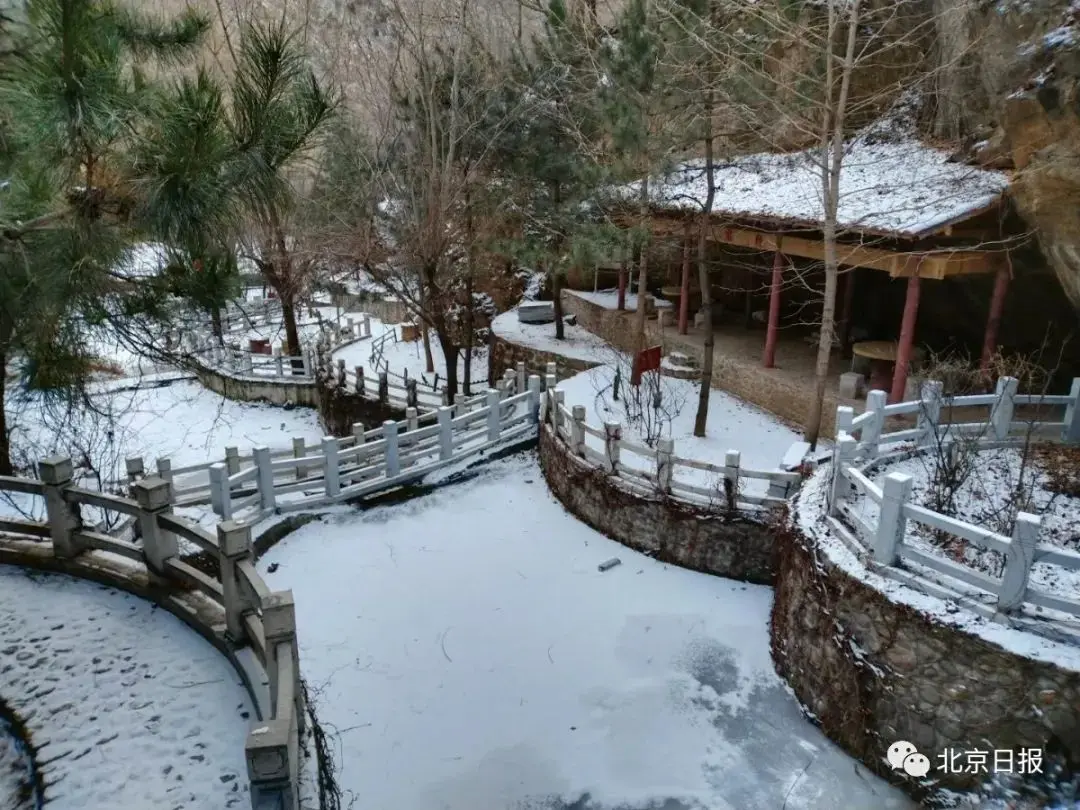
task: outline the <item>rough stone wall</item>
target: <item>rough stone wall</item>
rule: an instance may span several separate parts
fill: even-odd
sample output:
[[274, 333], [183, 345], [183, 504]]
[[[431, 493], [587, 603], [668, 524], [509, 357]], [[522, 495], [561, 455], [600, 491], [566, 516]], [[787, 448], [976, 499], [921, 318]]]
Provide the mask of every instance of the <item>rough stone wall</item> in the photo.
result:
[[213, 391], [229, 399], [247, 402], [267, 402], [278, 406], [295, 405], [318, 407], [319, 399], [316, 384], [309, 382], [291, 382], [275, 378], [257, 379], [233, 377], [205, 368], [198, 368], [196, 372], [201, 384]]
[[560, 380], [597, 366], [595, 362], [566, 357], [508, 341], [493, 334], [489, 347], [489, 374], [492, 380], [500, 379], [506, 369], [515, 369], [518, 362], [524, 362], [528, 373], [542, 374], [549, 362], [556, 363], [557, 375]]
[[[1080, 760], [1080, 674], [1010, 653], [986, 641], [938, 623], [910, 607], [893, 602], [832, 564], [796, 529], [788, 527], [778, 533], [776, 590], [771, 622], [771, 643], [775, 665], [830, 738], [886, 778], [895, 778], [883, 760], [887, 747], [896, 740], [912, 741], [937, 767], [937, 755], [949, 748], [958, 750], [1061, 747]], [[934, 770], [946, 788], [968, 789], [986, 777], [968, 774], [944, 775]]]
[[340, 437], [350, 436], [352, 432], [352, 424], [363, 423], [367, 430], [380, 426], [386, 420], [400, 421], [406, 418], [404, 410], [339, 387], [326, 385], [319, 387], [317, 396], [320, 419], [322, 425], [329, 435]]
[[579, 325], [621, 350], [627, 352], [634, 351], [632, 334], [626, 322], [627, 312], [607, 309], [563, 290], [562, 299], [564, 313], [576, 316]]
[[767, 523], [739, 514], [710, 514], [671, 499], [648, 498], [630, 493], [612, 477], [571, 455], [566, 445], [545, 424], [540, 431], [539, 456], [543, 473], [551, 491], [570, 512], [597, 531], [629, 547], [664, 561], [687, 568], [749, 582], [768, 584], [773, 582], [773, 530]]

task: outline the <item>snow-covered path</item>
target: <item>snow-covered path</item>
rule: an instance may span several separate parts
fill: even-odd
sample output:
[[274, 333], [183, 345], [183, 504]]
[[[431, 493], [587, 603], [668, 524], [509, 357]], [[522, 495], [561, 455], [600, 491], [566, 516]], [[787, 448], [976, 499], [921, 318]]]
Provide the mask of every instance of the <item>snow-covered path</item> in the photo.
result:
[[[343, 784], [368, 810], [780, 810], [884, 810], [914, 806], [831, 745], [806, 719], [771, 665], [767, 630], [772, 590], [665, 566], [608, 540], [575, 520], [549, 495], [533, 455], [490, 463], [473, 479], [397, 505], [326, 517], [301, 529], [267, 553], [259, 565], [273, 588], [295, 591], [304, 674], [319, 692], [322, 718], [341, 731]], [[616, 555], [623, 564], [602, 574], [596, 565]]]
[[0, 693], [29, 727], [47, 786], [46, 799], [49, 810], [222, 810], [249, 806], [244, 744], [252, 711], [247, 694], [230, 664], [206, 642], [172, 615], [132, 595], [65, 576], [34, 573], [0, 565]]

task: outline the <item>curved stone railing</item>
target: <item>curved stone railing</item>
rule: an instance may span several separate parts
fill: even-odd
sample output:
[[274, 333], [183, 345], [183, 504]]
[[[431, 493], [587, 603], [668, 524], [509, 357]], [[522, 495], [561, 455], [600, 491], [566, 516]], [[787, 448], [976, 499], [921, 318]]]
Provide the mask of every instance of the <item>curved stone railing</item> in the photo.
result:
[[[585, 406], [565, 407], [565, 392], [557, 387], [553, 377], [548, 377], [541, 420], [551, 426], [556, 436], [569, 447], [570, 452], [595, 468], [616, 476], [631, 490], [647, 496], [660, 495], [698, 507], [712, 508], [719, 505], [728, 510], [756, 511], [784, 505], [802, 481], [801, 469], [810, 447], [803, 443], [794, 444], [776, 470], [759, 470], [742, 466], [739, 450], [729, 450], [725, 455], [725, 464], [721, 465], [677, 456], [674, 440], [660, 438], [655, 449], [622, 438], [622, 424], [608, 421], [601, 427], [587, 424]], [[680, 479], [679, 470], [692, 470], [714, 474], [723, 485], [714, 489], [695, 485]], [[755, 495], [745, 492], [744, 483], [748, 480], [762, 480], [768, 482], [767, 494]], [[588, 446], [587, 435], [603, 441], [603, 452]], [[635, 457], [635, 463], [627, 463], [624, 453]]]
[[[910, 502], [912, 478], [896, 471], [887, 475], [879, 487], [868, 475], [900, 460], [946, 448], [950, 442], [967, 442], [973, 451], [1021, 445], [1037, 434], [1072, 443], [1080, 441], [1080, 378], [1074, 381], [1069, 395], [1020, 395], [1016, 378], [1001, 378], [994, 394], [944, 397], [941, 382], [925, 383], [919, 400], [887, 405], [885, 391], [870, 391], [865, 412], [857, 417], [845, 406], [837, 410], [838, 437], [832, 459], [832, 477], [828, 497], [828, 522], [835, 534], [877, 573], [933, 596], [954, 599], [987, 619], [1018, 613], [1026, 604], [1080, 618], [1080, 599], [1065, 598], [1033, 586], [1029, 580], [1032, 564], [1040, 562], [1080, 571], [1080, 553], [1040, 543], [1041, 517], [1020, 511], [1010, 537], [957, 519]], [[1006, 561], [1001, 575], [995, 578], [945, 556], [914, 548], [903, 541], [909, 521], [959, 539], [978, 548], [1000, 553]], [[1064, 409], [1061, 420], [1025, 421], [1014, 418], [1017, 405]], [[942, 418], [944, 409], [987, 409], [987, 419], [974, 422], [953, 422]], [[856, 495], [862, 495], [878, 506], [876, 519], [869, 519], [851, 506]], [[886, 419], [890, 417], [916, 416], [916, 425], [886, 434]]]
[[[300, 752], [299, 743], [305, 724], [292, 591], [271, 592], [256, 571], [250, 527], [227, 521], [218, 525], [215, 537], [185, 518], [173, 514], [170, 482], [154, 477], [134, 482], [131, 499], [80, 489], [73, 485], [73, 468], [70, 459], [54, 457], [39, 463], [39, 480], [0, 476], [0, 491], [42, 497], [47, 518], [43, 521], [0, 519], [0, 562], [45, 567], [98, 579], [154, 599], [222, 650], [236, 667], [255, 704], [259, 720], [254, 722], [245, 744], [253, 807], [295, 810], [299, 807], [298, 789]], [[80, 514], [83, 507], [133, 517], [139, 542], [126, 541], [85, 527]], [[216, 561], [215, 573], [209, 574], [181, 560], [178, 542], [182, 538]], [[141, 578], [146, 584], [137, 587], [134, 580]]]

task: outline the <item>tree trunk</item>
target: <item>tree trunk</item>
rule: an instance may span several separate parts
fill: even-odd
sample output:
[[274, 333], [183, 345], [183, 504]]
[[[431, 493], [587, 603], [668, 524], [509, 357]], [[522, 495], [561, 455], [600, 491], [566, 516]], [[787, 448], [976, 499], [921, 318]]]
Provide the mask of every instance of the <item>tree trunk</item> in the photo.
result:
[[212, 331], [212, 335], [216, 338], [219, 345], [223, 344], [223, 329], [221, 315], [221, 311], [219, 307], [213, 307], [211, 311]]
[[0, 352], [0, 475], [14, 475], [11, 461], [8, 431], [5, 408], [7, 371], [6, 367], [7, 359], [6, 352]]
[[[647, 249], [642, 245], [639, 255], [637, 302], [637, 308], [635, 314], [635, 333], [634, 337], [635, 355], [640, 354], [645, 348], [646, 299], [647, 289]], [[647, 215], [648, 193], [648, 177], [644, 177], [642, 184], [641, 206], [644, 224], [648, 224]]]
[[458, 370], [457, 366], [458, 354], [458, 349], [443, 331], [437, 331], [443, 353], [446, 366], [446, 389], [448, 400], [452, 405], [458, 391]]
[[841, 66], [839, 93], [834, 102], [833, 91], [835, 82], [832, 32], [836, 23], [836, 8], [829, 4], [829, 35], [827, 47], [826, 101], [821, 142], [823, 209], [823, 234], [825, 277], [821, 323], [815, 367], [815, 386], [805, 427], [804, 439], [815, 450], [820, 436], [825, 393], [829, 377], [829, 369], [834, 336], [838, 279], [838, 261], [836, 235], [840, 177], [843, 155], [846, 106], [854, 63], [859, 20], [859, 0], [854, 0], [848, 8], [846, 51]]
[[466, 340], [464, 362], [464, 370], [463, 391], [466, 396], [471, 396], [471, 384], [472, 360], [475, 331], [473, 300], [473, 282], [471, 272], [466, 279], [466, 296], [467, 300], [466, 321]]
[[[431, 345], [429, 327], [426, 317], [420, 317], [420, 325], [425, 361], [425, 368], [427, 373], [434, 373], [434, 363]], [[419, 302], [421, 310], [426, 314], [426, 287], [424, 278], [421, 273], [419, 280]]]
[[702, 370], [697, 411], [695, 417], [694, 436], [705, 437], [710, 398], [713, 369], [714, 335], [712, 316], [711, 286], [708, 274], [707, 249], [707, 237], [711, 220], [711, 210], [715, 197], [715, 180], [713, 126], [713, 114], [714, 100], [711, 85], [706, 90], [704, 100], [704, 119], [706, 130], [704, 138], [707, 193], [698, 236], [697, 258], [702, 311], [705, 329]]
[[561, 294], [562, 287], [560, 274], [552, 269], [551, 274], [551, 284], [553, 299], [553, 312], [555, 320], [555, 338], [562, 341], [565, 337], [564, 317], [562, 305]]

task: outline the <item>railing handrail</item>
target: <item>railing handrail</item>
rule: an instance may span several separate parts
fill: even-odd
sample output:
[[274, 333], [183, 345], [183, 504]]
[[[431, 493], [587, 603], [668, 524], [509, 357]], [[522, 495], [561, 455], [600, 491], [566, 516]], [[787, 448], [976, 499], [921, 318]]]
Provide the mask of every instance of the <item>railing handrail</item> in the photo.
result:
[[[161, 477], [144, 478], [132, 484], [130, 499], [81, 489], [74, 486], [72, 461], [66, 458], [52, 457], [38, 464], [39, 480], [0, 477], [0, 491], [40, 494], [45, 502], [47, 521], [21, 521], [0, 519], [0, 531], [45, 539], [58, 559], [74, 560], [101, 550], [141, 563], [149, 574], [181, 591], [194, 589], [224, 617], [224, 641], [234, 650], [250, 648], [263, 674], [244, 676], [260, 719], [253, 722], [244, 748], [253, 801], [264, 800], [285, 810], [298, 810], [298, 748], [305, 721], [302, 690], [300, 683], [294, 607], [291, 592], [271, 592], [255, 568], [250, 526], [224, 521], [217, 526], [216, 539], [193, 522], [172, 513], [172, 485]], [[142, 546], [84, 528], [77, 510], [80, 503], [135, 516]], [[210, 553], [218, 562], [213, 575], [182, 560], [177, 534]], [[185, 614], [183, 618], [209, 636], [220, 635], [216, 620], [181, 599], [170, 602]], [[267, 679], [271, 687], [269, 704], [262, 698], [259, 685]], [[232, 656], [239, 667], [241, 658]]]
[[[742, 466], [739, 450], [728, 450], [723, 465], [676, 456], [674, 439], [659, 438], [654, 449], [623, 438], [623, 426], [617, 422], [607, 422], [600, 428], [587, 423], [585, 407], [580, 405], [568, 408], [564, 405], [565, 391], [549, 381], [544, 401], [544, 422], [549, 424], [557, 440], [566, 444], [572, 454], [591, 466], [616, 476], [640, 490], [699, 506], [712, 506], [722, 497], [727, 509], [752, 510], [783, 505], [798, 487], [803, 477], [800, 469], [810, 446], [798, 442], [785, 456], [784, 462], [790, 469], [761, 470]], [[714, 489], [698, 486], [679, 480], [675, 475], [680, 467], [716, 474], [724, 484]], [[740, 482], [743, 478], [769, 481], [766, 495], [752, 495], [743, 491]], [[624, 463], [622, 452], [646, 459], [651, 469]], [[587, 444], [587, 435], [604, 440], [604, 450], [600, 452]]]
[[[856, 417], [850, 407], [837, 408], [837, 440], [832, 459], [832, 477], [827, 507], [834, 528], [881, 572], [915, 585], [921, 580], [900, 571], [902, 561], [906, 560], [933, 572], [934, 586], [949, 588], [959, 596], [958, 582], [988, 593], [995, 601], [990, 613], [1014, 614], [1027, 603], [1080, 618], [1080, 600], [1060, 597], [1030, 583], [1031, 567], [1036, 561], [1080, 571], [1080, 553], [1039, 542], [1042, 519], [1036, 515], [1020, 511], [1010, 537], [910, 502], [912, 477], [898, 472], [887, 473], [880, 488], [869, 479], [870, 471], [901, 459], [934, 451], [936, 445], [963, 436], [975, 451], [1020, 445], [1035, 433], [1056, 432], [1062, 442], [1080, 442], [1080, 378], [1073, 380], [1069, 395], [1019, 394], [1017, 379], [1004, 376], [998, 380], [993, 394], [944, 397], [940, 381], [926, 381], [917, 400], [887, 406], [884, 391], [870, 391], [864, 413]], [[952, 535], [978, 547], [1004, 555], [1006, 565], [1000, 578], [989, 576], [934, 551], [915, 549], [904, 542], [909, 521]], [[1014, 418], [1016, 404], [1066, 408], [1061, 421], [1022, 420]], [[945, 408], [987, 407], [986, 422], [951, 422], [941, 419]], [[855, 487], [878, 506], [877, 522], [853, 511], [849, 503]], [[916, 427], [887, 433], [883, 431], [887, 415], [917, 414]]]

